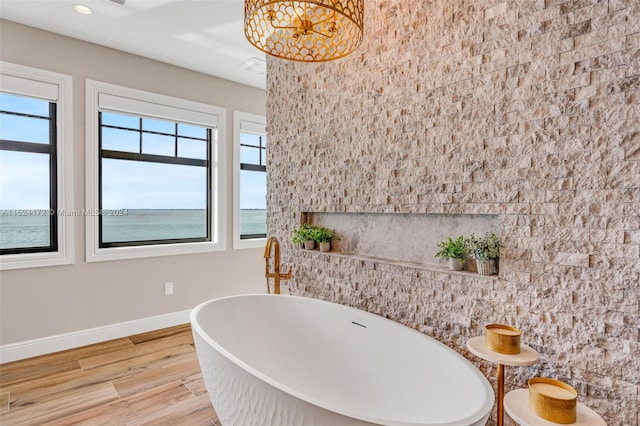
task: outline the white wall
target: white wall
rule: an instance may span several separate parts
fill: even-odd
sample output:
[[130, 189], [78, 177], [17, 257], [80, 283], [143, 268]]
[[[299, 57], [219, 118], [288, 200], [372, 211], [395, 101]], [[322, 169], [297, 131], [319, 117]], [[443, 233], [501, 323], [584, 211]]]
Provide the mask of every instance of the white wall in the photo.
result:
[[[4, 345], [190, 309], [202, 301], [226, 295], [265, 291], [262, 249], [232, 250], [232, 221], [228, 220], [227, 251], [214, 253], [92, 263], [85, 263], [85, 231], [83, 218], [75, 218], [75, 261], [74, 265], [0, 271], [0, 345]], [[0, 27], [0, 60], [66, 74], [73, 76], [74, 142], [74, 203], [73, 210], [85, 207], [85, 79], [91, 79], [224, 107], [227, 111], [227, 216], [232, 219], [232, 110], [238, 110], [265, 115], [265, 91], [209, 76], [108, 48], [43, 31], [2, 19]], [[164, 281], [175, 282], [175, 295], [163, 296]], [[202, 61], [215, 61], [215, 56], [203, 57]]]

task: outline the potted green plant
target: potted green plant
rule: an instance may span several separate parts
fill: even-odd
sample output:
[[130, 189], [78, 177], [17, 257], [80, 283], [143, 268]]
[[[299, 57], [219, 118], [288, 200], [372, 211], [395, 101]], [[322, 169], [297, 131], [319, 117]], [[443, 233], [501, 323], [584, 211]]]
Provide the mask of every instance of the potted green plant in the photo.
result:
[[456, 271], [462, 270], [467, 256], [467, 244], [464, 236], [460, 236], [454, 239], [449, 237], [445, 240], [443, 240], [437, 244], [440, 251], [435, 254], [435, 257], [443, 258], [449, 260], [449, 269]]
[[313, 250], [315, 247], [315, 241], [314, 237], [316, 229], [317, 228], [308, 223], [304, 223], [298, 228], [293, 231], [292, 242], [297, 245], [301, 246], [308, 250]]
[[336, 232], [335, 230], [322, 227], [319, 227], [314, 230], [313, 237], [315, 241], [319, 244], [320, 251], [327, 252], [331, 250], [331, 241], [336, 239]]
[[467, 249], [470, 255], [476, 262], [478, 274], [485, 275], [492, 275], [495, 267], [496, 261], [500, 255], [500, 241], [496, 234], [492, 232], [486, 232], [483, 237], [477, 238], [473, 233], [467, 240]]

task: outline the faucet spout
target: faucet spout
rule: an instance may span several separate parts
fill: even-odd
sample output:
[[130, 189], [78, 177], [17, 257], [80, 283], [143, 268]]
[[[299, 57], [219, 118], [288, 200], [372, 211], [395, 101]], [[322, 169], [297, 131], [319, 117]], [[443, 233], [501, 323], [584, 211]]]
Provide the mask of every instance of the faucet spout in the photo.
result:
[[[280, 294], [280, 280], [287, 280], [291, 279], [291, 270], [285, 273], [280, 271], [280, 247], [278, 239], [275, 237], [270, 237], [267, 241], [264, 254], [265, 262], [265, 276], [267, 280], [267, 292], [270, 293], [269, 279], [274, 278], [274, 294]], [[272, 247], [273, 245], [274, 257], [274, 271], [270, 273], [270, 262]]]

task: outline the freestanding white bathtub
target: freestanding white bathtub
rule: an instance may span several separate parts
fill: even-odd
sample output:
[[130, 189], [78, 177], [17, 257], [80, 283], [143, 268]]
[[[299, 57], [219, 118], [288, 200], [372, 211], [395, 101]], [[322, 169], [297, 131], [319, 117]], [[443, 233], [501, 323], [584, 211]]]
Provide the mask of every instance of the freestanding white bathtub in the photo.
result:
[[224, 426], [257, 426], [314, 425], [337, 426], [381, 424], [386, 425], [485, 425], [494, 402], [493, 390], [484, 375], [462, 356], [434, 339], [400, 324], [369, 313], [345, 306], [315, 299], [292, 296], [260, 294], [228, 297], [205, 302], [191, 312], [191, 322], [200, 366], [212, 404]]

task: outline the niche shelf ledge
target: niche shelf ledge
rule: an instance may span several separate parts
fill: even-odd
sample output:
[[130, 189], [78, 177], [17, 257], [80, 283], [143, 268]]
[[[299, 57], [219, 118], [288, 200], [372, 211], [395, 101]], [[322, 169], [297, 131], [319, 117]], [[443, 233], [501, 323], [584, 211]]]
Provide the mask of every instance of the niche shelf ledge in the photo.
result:
[[475, 272], [465, 270], [459, 271], [454, 271], [445, 266], [434, 264], [387, 258], [380, 257], [348, 252], [340, 252], [336, 251], [322, 252], [318, 250], [313, 250], [299, 249], [299, 252], [306, 253], [313, 255], [322, 255], [367, 261], [391, 265], [438, 272], [464, 276], [472, 278], [477, 278], [491, 280], [498, 280], [500, 275], [482, 275]]

